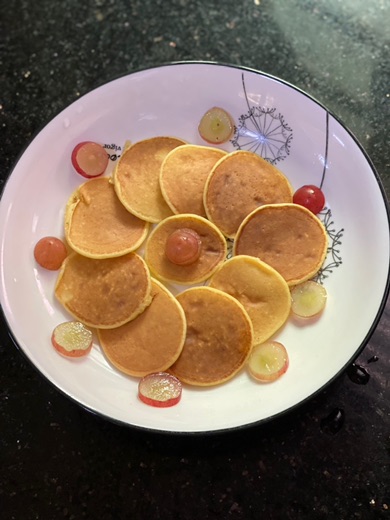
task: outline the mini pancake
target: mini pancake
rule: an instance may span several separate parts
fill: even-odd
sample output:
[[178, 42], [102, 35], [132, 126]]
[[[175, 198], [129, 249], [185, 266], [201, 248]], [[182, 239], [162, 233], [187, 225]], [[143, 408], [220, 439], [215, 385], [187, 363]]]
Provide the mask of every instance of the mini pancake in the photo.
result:
[[253, 330], [251, 321], [243, 306], [233, 297], [219, 290], [208, 287], [194, 287], [180, 293], [177, 297], [185, 312], [187, 323], [187, 331], [183, 350], [177, 361], [171, 366], [170, 371], [183, 382], [191, 385], [208, 386], [220, 384], [232, 378], [243, 366], [247, 360], [252, 348], [253, 340]]
[[[226, 240], [217, 227], [206, 219], [196, 215], [184, 214], [169, 217], [158, 224], [148, 237], [145, 248], [145, 259], [153, 275], [162, 280], [186, 285], [201, 282], [210, 277], [225, 259], [227, 252]], [[184, 229], [194, 231], [200, 237], [200, 254], [198, 259], [193, 263], [189, 265], [177, 265], [171, 262], [165, 252], [167, 241], [173, 232]]]
[[100, 344], [109, 361], [119, 370], [131, 376], [142, 377], [147, 374], [155, 372], [166, 371], [177, 359], [183, 348], [186, 331], [186, 319], [183, 309], [174, 296], [159, 282], [153, 279], [151, 292], [152, 302], [139, 316], [127, 323], [114, 329], [98, 330]]
[[77, 188], [70, 198], [66, 206], [65, 223], [65, 236], [72, 249], [85, 256], [92, 258], [106, 258], [123, 255], [134, 250], [139, 247], [146, 237], [149, 228], [149, 224], [128, 212], [116, 195], [113, 184], [108, 177], [89, 180]]
[[129, 253], [123, 256], [105, 259], [93, 259], [74, 253], [64, 261], [56, 283], [55, 292], [56, 297], [69, 313], [86, 325], [97, 328], [112, 328], [117, 327], [135, 318], [151, 303], [151, 278], [146, 264], [142, 258], [135, 253]]
[[328, 243], [326, 231], [321, 221], [312, 213], [302, 206], [295, 204], [278, 204], [263, 206], [254, 211], [244, 219], [238, 231], [233, 248], [233, 255], [248, 255], [256, 257], [270, 265], [279, 272], [290, 286], [295, 285], [313, 277], [318, 271], [322, 265], [326, 256]]
[[225, 292], [237, 299], [244, 307], [252, 321], [254, 334], [254, 344], [260, 344], [269, 339], [286, 321], [290, 313], [291, 303], [290, 289], [283, 277], [274, 269], [267, 264], [254, 257], [244, 255], [240, 255], [231, 258], [224, 263], [212, 277], [209, 286]]
[[238, 150], [225, 156], [215, 165], [206, 182], [204, 194], [204, 204], [207, 216], [211, 221], [217, 225], [224, 235], [230, 238], [234, 238], [240, 224], [247, 215], [258, 207], [265, 204], [284, 203], [292, 202], [293, 190], [287, 178], [274, 166], [256, 154], [248, 151]]
[[116, 166], [113, 175], [115, 190], [120, 200], [127, 210], [141, 219], [155, 224], [173, 213], [165, 201], [162, 195], [159, 182], [160, 168], [167, 154], [173, 149], [187, 143], [183, 140], [171, 137], [155, 137], [137, 142], [125, 149]]
[[204, 189], [207, 178], [216, 162], [228, 153], [218, 148], [188, 144], [176, 148], [167, 155], [161, 167], [160, 176], [160, 185], [163, 196], [168, 205], [174, 214], [189, 213], [195, 214], [206, 217], [206, 214], [203, 203], [203, 197]]

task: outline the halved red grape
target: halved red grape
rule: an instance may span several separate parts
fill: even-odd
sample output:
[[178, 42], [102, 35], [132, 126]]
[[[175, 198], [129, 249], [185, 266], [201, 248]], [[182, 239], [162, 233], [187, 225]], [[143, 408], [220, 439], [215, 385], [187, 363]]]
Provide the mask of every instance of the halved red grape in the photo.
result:
[[93, 178], [103, 174], [107, 167], [109, 159], [107, 153], [102, 145], [94, 142], [86, 141], [78, 144], [74, 149], [71, 156], [72, 165], [79, 174], [87, 178]]
[[57, 325], [53, 331], [51, 339], [54, 348], [61, 354], [68, 357], [81, 357], [87, 355], [91, 350], [93, 342], [93, 336], [91, 331], [80, 322], [76, 321], [68, 321]]
[[49, 270], [58, 270], [67, 256], [67, 249], [64, 243], [58, 238], [52, 236], [48, 236], [40, 239], [36, 244], [34, 248], [34, 257], [37, 263], [42, 267]]
[[158, 407], [170, 407], [175, 405], [180, 401], [182, 393], [182, 385], [179, 379], [171, 374], [164, 372], [157, 372], [145, 376], [140, 380], [138, 388], [138, 394], [141, 401], [151, 406]]
[[199, 258], [201, 250], [201, 239], [197, 232], [191, 229], [183, 228], [175, 231], [168, 237], [165, 248], [165, 253], [168, 259], [173, 263], [177, 265], [189, 265], [194, 263]]
[[295, 192], [293, 196], [293, 203], [298, 204], [305, 207], [313, 213], [317, 214], [324, 208], [325, 204], [325, 197], [321, 189], [314, 185], [304, 185]]

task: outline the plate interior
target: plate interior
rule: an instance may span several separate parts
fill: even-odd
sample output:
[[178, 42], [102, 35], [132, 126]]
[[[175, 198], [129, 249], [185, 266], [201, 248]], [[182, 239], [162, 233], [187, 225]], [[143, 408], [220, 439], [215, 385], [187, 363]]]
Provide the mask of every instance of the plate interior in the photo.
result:
[[[335, 377], [357, 354], [364, 345], [377, 321], [386, 295], [389, 269], [389, 227], [386, 203], [378, 178], [364, 152], [352, 135], [322, 106], [306, 94], [279, 80], [251, 70], [214, 64], [184, 63], [144, 70], [108, 83], [77, 100], [49, 123], [35, 138], [17, 163], [4, 189], [0, 209], [1, 249], [1, 302], [6, 319], [17, 342], [34, 365], [61, 390], [82, 405], [111, 419], [140, 427], [173, 432], [199, 432], [221, 430], [243, 426], [265, 420], [290, 409], [311, 396]], [[57, 274], [37, 269], [32, 257], [34, 245], [43, 235], [63, 236], [63, 220], [66, 201], [83, 179], [74, 172], [69, 160], [72, 149], [79, 141], [90, 140], [104, 143], [111, 157], [109, 169], [113, 168], [125, 142], [161, 135], [177, 136], [193, 144], [205, 144], [196, 131], [200, 118], [211, 106], [221, 106], [234, 117], [237, 129], [233, 141], [221, 146], [225, 150], [252, 149], [272, 162], [288, 177], [295, 189], [306, 183], [322, 185], [326, 198], [326, 209], [321, 215], [329, 234], [330, 248], [321, 279], [328, 292], [329, 303], [320, 319], [303, 325], [291, 319], [275, 338], [285, 344], [290, 356], [290, 368], [280, 380], [268, 385], [256, 384], [244, 371], [227, 383], [216, 388], [200, 389], [185, 387], [181, 404], [169, 409], [153, 409], [137, 400], [137, 380], [117, 372], [105, 359], [97, 343], [87, 359], [71, 360], [60, 357], [50, 346], [50, 336], [55, 325], [70, 318], [54, 299], [54, 287]]]

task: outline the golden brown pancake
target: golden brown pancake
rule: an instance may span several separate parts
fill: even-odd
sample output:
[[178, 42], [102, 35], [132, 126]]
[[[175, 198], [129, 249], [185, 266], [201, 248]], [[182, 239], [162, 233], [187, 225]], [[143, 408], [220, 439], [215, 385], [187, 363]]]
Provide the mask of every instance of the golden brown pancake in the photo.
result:
[[67, 311], [80, 321], [89, 326], [99, 328], [112, 328], [117, 327], [133, 319], [145, 309], [151, 303], [151, 281], [149, 271], [143, 259], [135, 253], [131, 253], [118, 257], [103, 259], [93, 259], [74, 253], [64, 261], [56, 283], [55, 294]]
[[251, 321], [243, 306], [233, 297], [219, 290], [208, 287], [197, 287], [186, 290], [176, 297], [184, 310], [187, 322], [187, 330], [185, 342], [182, 353], [169, 370], [184, 383], [200, 386], [210, 386], [225, 382], [234, 376], [244, 365], [251, 351], [253, 340], [253, 330]]
[[163, 196], [168, 205], [174, 214], [189, 213], [195, 214], [206, 217], [206, 214], [203, 203], [203, 196], [206, 180], [216, 162], [228, 153], [218, 148], [188, 144], [176, 148], [167, 155], [161, 167], [160, 178], [160, 185]]
[[237, 299], [244, 307], [252, 321], [254, 334], [254, 344], [262, 343], [269, 339], [286, 321], [290, 313], [291, 303], [290, 289], [283, 277], [274, 268], [252, 256], [240, 255], [227, 260], [210, 279], [210, 286], [225, 292]]
[[278, 204], [263, 206], [254, 211], [244, 219], [237, 233], [233, 249], [234, 255], [248, 255], [256, 257], [270, 265], [279, 272], [290, 286], [297, 284], [313, 277], [323, 264], [327, 251], [327, 237], [325, 229], [319, 218], [302, 206], [294, 204]]
[[[196, 215], [184, 214], [169, 217], [158, 224], [148, 237], [145, 248], [145, 259], [153, 275], [162, 280], [182, 284], [190, 284], [202, 282], [211, 276], [226, 257], [227, 251], [226, 240], [216, 226], [211, 223], [206, 219]], [[188, 265], [177, 265], [171, 262], [166, 256], [165, 251], [167, 240], [172, 233], [180, 229], [189, 229], [195, 231], [199, 236], [201, 240], [201, 249], [199, 258], [195, 263]]]
[[89, 180], [77, 188], [70, 198], [67, 204], [65, 218], [65, 236], [72, 249], [85, 256], [92, 258], [106, 258], [123, 255], [138, 248], [146, 237], [149, 228], [149, 224], [128, 212], [116, 195], [114, 187], [109, 178], [103, 177]]
[[293, 190], [287, 178], [274, 166], [256, 154], [248, 151], [238, 150], [227, 155], [220, 159], [211, 172], [206, 182], [204, 194], [204, 204], [207, 216], [210, 220], [216, 224], [225, 236], [234, 238], [239, 226], [244, 218], [251, 212], [258, 207], [265, 204], [282, 203], [292, 202]]
[[152, 302], [142, 313], [128, 323], [114, 329], [97, 330], [101, 346], [108, 359], [116, 368], [125, 373], [137, 377], [142, 377], [147, 374], [167, 370], [176, 360], [180, 354], [184, 344], [186, 329], [186, 319], [183, 309], [174, 296], [159, 282], [152, 279], [152, 288], [151, 292]]
[[137, 142], [125, 149], [116, 166], [113, 175], [115, 190], [119, 198], [128, 211], [141, 219], [155, 224], [173, 213], [162, 196], [159, 182], [160, 168], [167, 154], [173, 149], [187, 143], [183, 140], [171, 137], [155, 137]]

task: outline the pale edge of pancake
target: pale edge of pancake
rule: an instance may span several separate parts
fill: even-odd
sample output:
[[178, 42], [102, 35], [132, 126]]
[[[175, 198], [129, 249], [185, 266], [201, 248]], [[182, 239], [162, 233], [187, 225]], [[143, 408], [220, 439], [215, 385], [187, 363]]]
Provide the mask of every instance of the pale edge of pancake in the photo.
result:
[[[134, 251], [143, 243], [147, 236], [149, 231], [150, 225], [149, 223], [145, 221], [145, 226], [144, 231], [139, 239], [131, 246], [114, 253], [104, 254], [95, 254], [90, 252], [75, 244], [70, 238], [73, 215], [76, 208], [82, 198], [80, 191], [84, 185], [96, 179], [91, 179], [77, 187], [71, 195], [66, 205], [65, 212], [64, 226], [65, 232], [65, 237], [68, 244], [72, 250], [86, 257], [94, 259], [103, 259], [121, 256]], [[113, 185], [113, 181], [111, 177], [100, 177], [98, 178], [107, 178], [109, 183]], [[119, 203], [122, 203], [119, 198], [118, 196]]]
[[[222, 271], [223, 271], [225, 266], [241, 257], [247, 259], [247, 261], [271, 273], [286, 289], [286, 296], [289, 304], [281, 315], [277, 326], [270, 330], [266, 336], [262, 336], [261, 341], [257, 339], [256, 331], [254, 324], [254, 344], [262, 343], [268, 340], [278, 332], [286, 323], [291, 313], [291, 296], [290, 289], [286, 281], [278, 271], [268, 264], [259, 259], [259, 258], [248, 255], [236, 255], [225, 261], [212, 276], [209, 282], [209, 287], [213, 287], [219, 289], [218, 282], [214, 282], [215, 277]], [[245, 290], [240, 293], [241, 294], [245, 294]], [[224, 290], [222, 291], [231, 294]]]
[[229, 153], [224, 150], [210, 146], [191, 144], [186, 144], [181, 147], [178, 147], [170, 151], [165, 158], [161, 166], [159, 180], [161, 192], [165, 201], [171, 210], [175, 214], [181, 214], [180, 212], [173, 203], [167, 191], [166, 187], [164, 183], [163, 175], [165, 163], [169, 160], [170, 156], [176, 153], [178, 148], [183, 148], [190, 149], [188, 148], [197, 149], [205, 149], [220, 152], [221, 154], [221, 158]]
[[309, 210], [303, 206], [298, 205], [293, 203], [282, 203], [280, 204], [270, 204], [264, 205], [259, 207], [254, 210], [248, 215], [244, 219], [240, 225], [236, 235], [236, 239], [233, 245], [232, 253], [234, 256], [238, 256], [236, 252], [237, 244], [242, 231], [247, 223], [253, 216], [255, 214], [263, 208], [266, 208], [272, 206], [278, 207], [289, 206], [299, 206], [300, 209], [305, 212], [317, 222], [323, 231], [324, 241], [324, 245], [320, 261], [318, 263], [318, 267], [309, 272], [305, 276], [298, 279], [290, 280], [286, 280], [289, 287], [292, 287], [299, 284], [311, 279], [316, 275], [322, 266], [326, 258], [328, 250], [328, 237], [324, 226], [320, 219]]
[[161, 137], [173, 139], [180, 141], [185, 145], [188, 143], [180, 138], [168, 136], [155, 136], [133, 143], [127, 140], [125, 143], [121, 156], [117, 162], [114, 169], [112, 173], [112, 178], [114, 186], [115, 191], [119, 199], [128, 211], [137, 217], [153, 224], [159, 223], [161, 219], [152, 218], [135, 210], [128, 203], [125, 196], [123, 195], [120, 181], [118, 179], [118, 171], [122, 160], [127, 151], [133, 146], [137, 145], [141, 142], [160, 138]]

